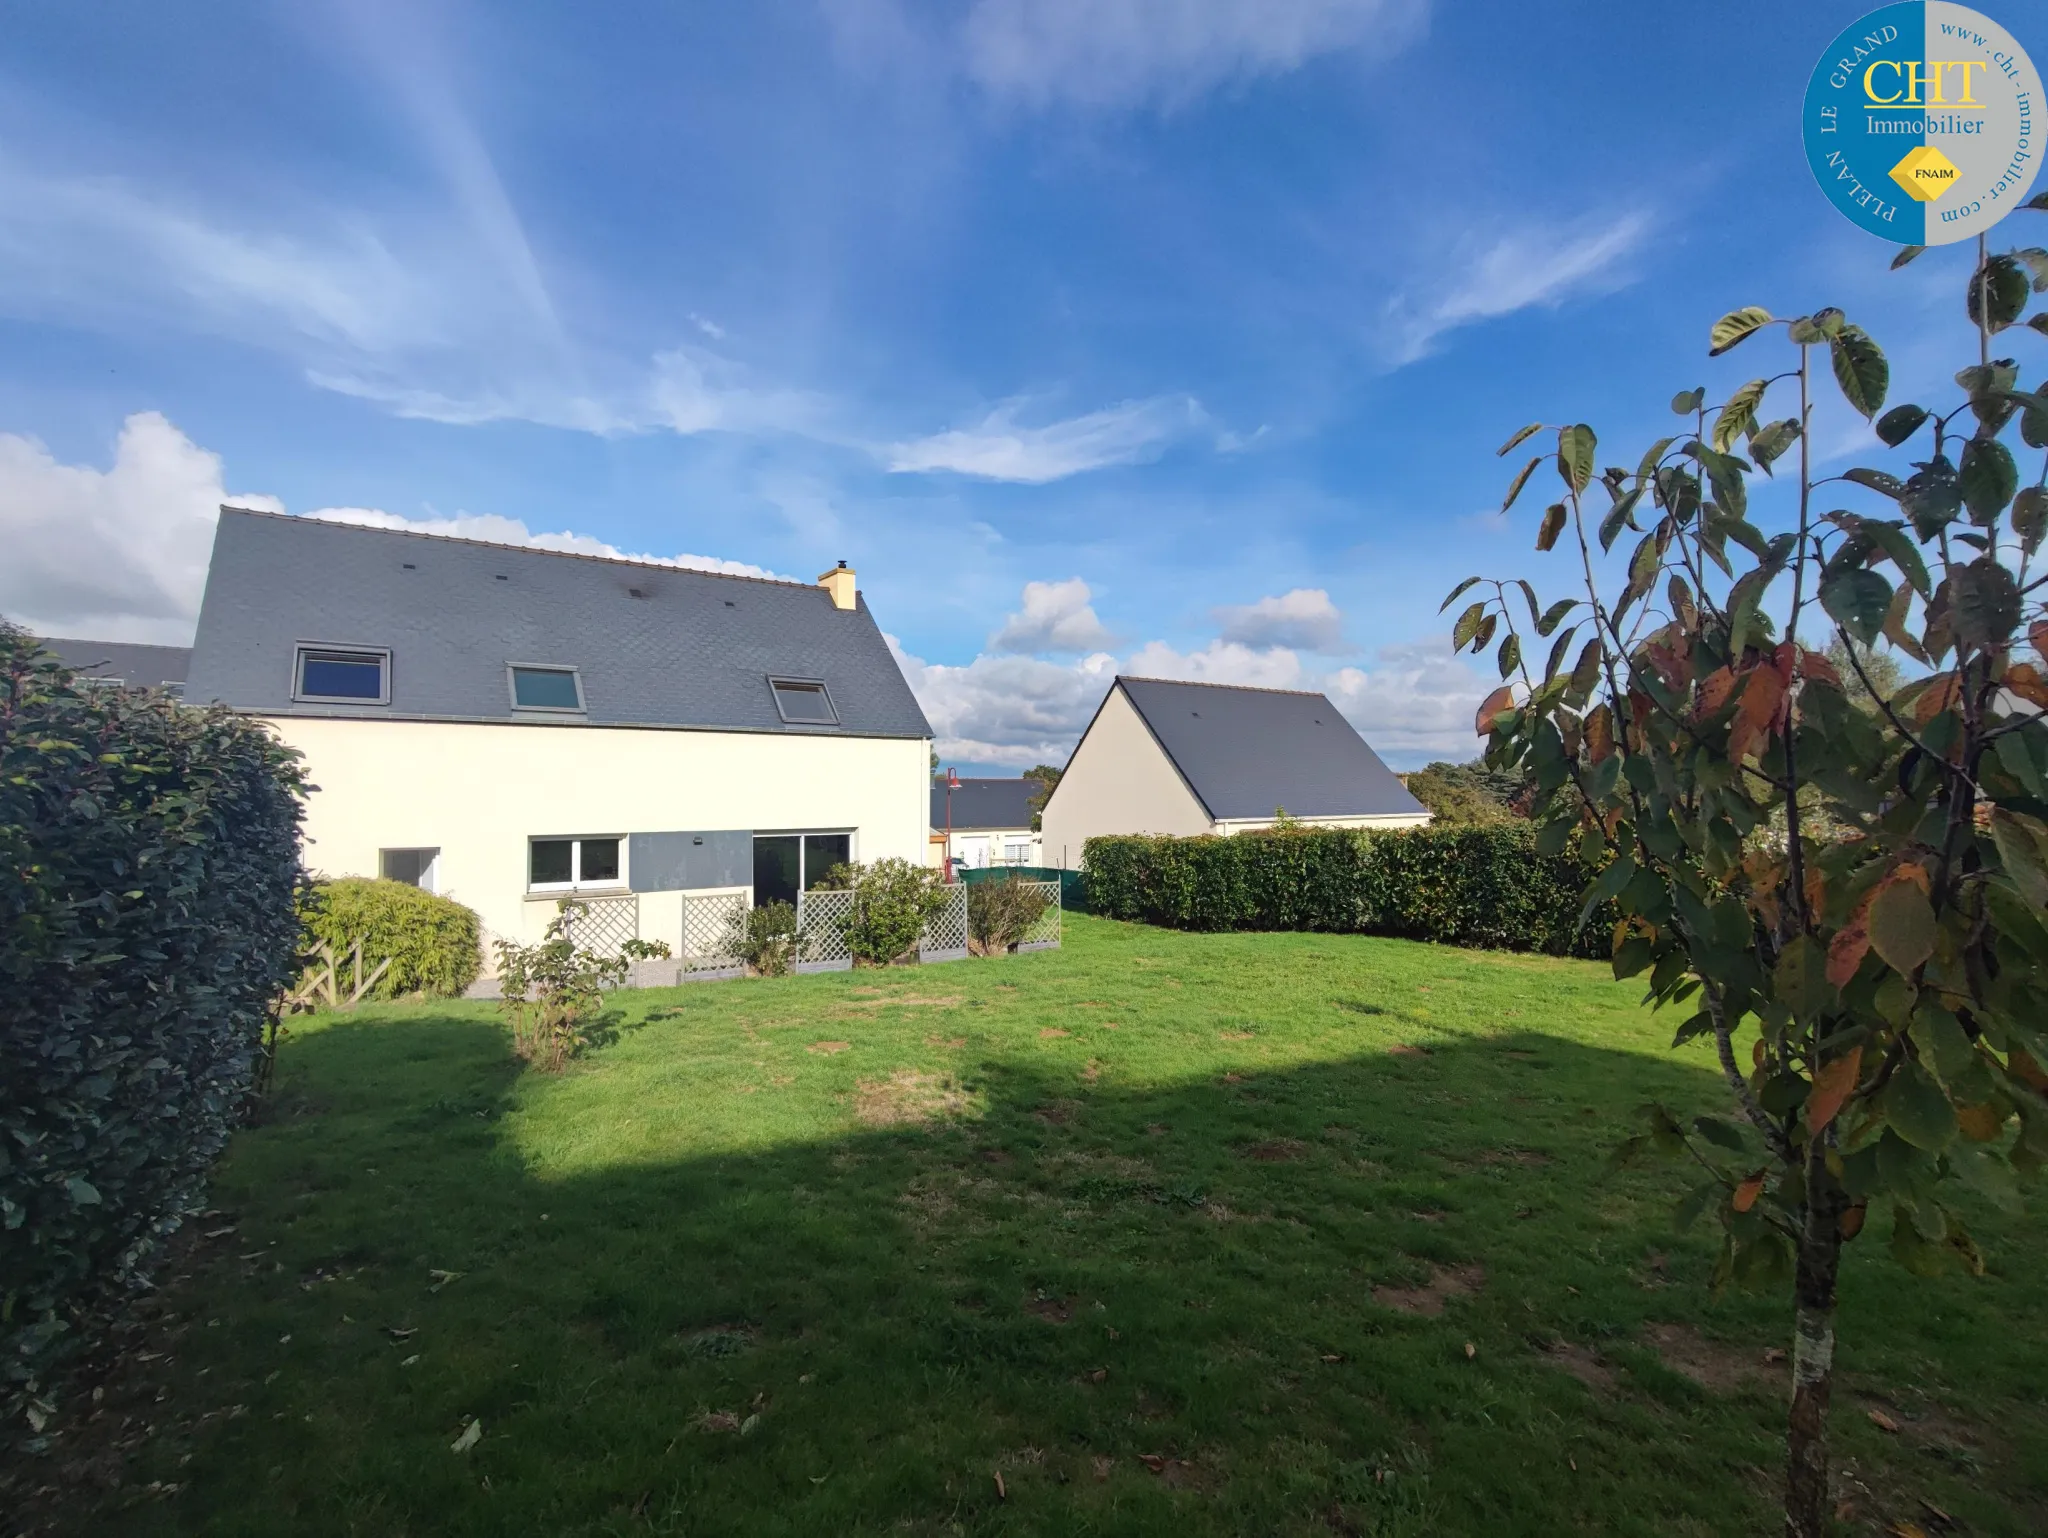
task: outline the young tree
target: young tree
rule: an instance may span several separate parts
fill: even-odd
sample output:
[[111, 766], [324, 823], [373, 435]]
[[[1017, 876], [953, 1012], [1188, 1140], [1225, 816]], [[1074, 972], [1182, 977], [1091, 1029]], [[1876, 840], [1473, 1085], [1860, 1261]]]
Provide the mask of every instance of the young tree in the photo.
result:
[[1039, 764], [1023, 772], [1022, 778], [1038, 781], [1041, 788], [1030, 797], [1031, 831], [1040, 831], [1042, 826], [1042, 812], [1054, 789], [1062, 778], [1063, 770], [1050, 765]]
[[[1579, 846], [1590, 878], [1585, 914], [1612, 898], [1623, 915], [1611, 934], [1616, 976], [1647, 975], [1649, 998], [1682, 1011], [1674, 1042], [1710, 1041], [1740, 1118], [1685, 1121], [1657, 1106], [1623, 1155], [1661, 1149], [1708, 1173], [1680, 1205], [1681, 1223], [1711, 1212], [1725, 1234], [1715, 1282], [1790, 1283], [1795, 1309], [1785, 1531], [1820, 1538], [1830, 1515], [1827, 1422], [1833, 1380], [1836, 1284], [1843, 1244], [1883, 1220], [1894, 1257], [1913, 1273], [1984, 1266], [1954, 1202], [1961, 1190], [2009, 1207], [2048, 1157], [2048, 728], [2048, 624], [2036, 559], [2048, 521], [2048, 463], [2023, 490], [2016, 454], [2048, 448], [2048, 395], [2020, 389], [2018, 363], [1991, 355], [1991, 339], [2018, 327], [2032, 291], [2048, 290], [2048, 250], [1988, 254], [1981, 239], [1965, 298], [1978, 358], [1956, 375], [1961, 401], [1884, 409], [1889, 367], [1876, 342], [1834, 308], [1782, 322], [1751, 306], [1712, 326], [1710, 357], [1778, 328], [1791, 357], [1710, 409], [1697, 388], [1672, 402], [1690, 429], [1652, 443], [1633, 469], [1599, 467], [1590, 426], [1525, 427], [1501, 452], [1544, 432], [1564, 493], [1542, 516], [1536, 548], [1574, 554], [1579, 594], [1545, 606], [1527, 581], [1491, 581], [1455, 623], [1456, 645], [1497, 649], [1502, 684], [1477, 715], [1490, 764], [1534, 772], [1542, 847]], [[1816, 474], [1808, 444], [1818, 362], [1886, 445], [1914, 455], [1910, 469]], [[1771, 475], [1789, 453], [1797, 463], [1795, 516], [1770, 534], [1748, 518], [1750, 476]], [[1865, 648], [1896, 649], [1925, 671], [1900, 687], [1872, 689]], [[1860, 709], [1825, 651], [1831, 631], [1855, 644], [1843, 653], [1871, 705]], [[1602, 555], [1632, 536], [1625, 574], [1606, 582]], [[1547, 456], [1536, 457], [1513, 480], [1510, 505]]]

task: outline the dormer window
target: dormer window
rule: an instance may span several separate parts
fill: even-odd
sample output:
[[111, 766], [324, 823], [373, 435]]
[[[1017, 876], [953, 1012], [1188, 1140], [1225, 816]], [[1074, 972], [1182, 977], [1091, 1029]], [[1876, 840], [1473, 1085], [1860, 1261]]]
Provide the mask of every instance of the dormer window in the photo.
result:
[[511, 698], [515, 711], [583, 712], [584, 706], [578, 671], [573, 667], [513, 664], [509, 668]]
[[355, 648], [302, 644], [296, 648], [293, 697], [298, 701], [361, 704], [389, 704], [390, 651], [383, 648]]
[[769, 682], [781, 719], [787, 724], [839, 724], [839, 718], [826, 686], [822, 681], [773, 678]]

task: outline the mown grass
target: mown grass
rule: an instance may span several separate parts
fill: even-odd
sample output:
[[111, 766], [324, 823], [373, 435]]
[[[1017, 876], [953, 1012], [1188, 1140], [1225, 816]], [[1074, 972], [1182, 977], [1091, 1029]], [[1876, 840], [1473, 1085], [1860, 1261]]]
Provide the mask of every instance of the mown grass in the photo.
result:
[[[392, 1006], [300, 1026], [285, 1045], [274, 1115], [238, 1138], [215, 1186], [221, 1233], [171, 1291], [163, 1360], [130, 1365], [108, 1408], [160, 1423], [116, 1491], [71, 1498], [76, 1527], [121, 1533], [293, 1534], [1749, 1534], [1773, 1529], [1785, 1371], [1762, 1355], [1787, 1335], [1779, 1298], [1708, 1297], [1711, 1237], [1670, 1230], [1676, 1170], [1607, 1172], [1606, 1156], [1642, 1100], [1720, 1111], [1719, 1079], [1597, 966], [1359, 938], [1300, 935], [1197, 936], [1070, 918], [1063, 952], [928, 968], [700, 986], [621, 997], [614, 1039], [556, 1079], [518, 1072], [490, 1005]], [[2044, 1248], [2033, 1234], [1979, 1214], [1993, 1263], [1986, 1280], [1913, 1281], [1864, 1243], [1845, 1278], [1838, 1421], [1853, 1531], [1945, 1513], [1965, 1532], [2020, 1535], [2048, 1530]], [[472, 1418], [481, 1440], [450, 1451]]]

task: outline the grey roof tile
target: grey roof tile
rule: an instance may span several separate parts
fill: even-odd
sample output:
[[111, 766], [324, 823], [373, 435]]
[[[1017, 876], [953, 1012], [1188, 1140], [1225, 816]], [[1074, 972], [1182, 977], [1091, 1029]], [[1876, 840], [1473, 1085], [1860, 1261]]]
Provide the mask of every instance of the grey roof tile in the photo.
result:
[[[512, 721], [509, 663], [570, 665], [579, 669], [590, 724], [928, 738], [932, 732], [866, 605], [841, 611], [815, 586], [222, 508], [192, 658], [186, 697], [263, 713]], [[312, 704], [292, 700], [295, 647], [302, 641], [390, 650], [389, 705]], [[768, 685], [771, 675], [822, 680], [840, 716], [838, 727], [783, 723]]]
[[[956, 832], [961, 830], [1030, 828], [1033, 812], [1031, 800], [1045, 788], [1038, 779], [986, 777], [962, 778], [951, 794], [951, 826]], [[933, 786], [931, 801], [931, 828], [941, 831], [947, 827], [947, 790], [942, 780]]]
[[185, 682], [192, 657], [192, 648], [134, 643], [107, 642], [75, 638], [38, 638], [43, 646], [74, 672], [118, 681], [131, 686], [155, 686]]
[[1270, 818], [1278, 807], [1297, 817], [1397, 815], [1426, 811], [1323, 694], [1119, 676], [1117, 682], [1214, 819]]

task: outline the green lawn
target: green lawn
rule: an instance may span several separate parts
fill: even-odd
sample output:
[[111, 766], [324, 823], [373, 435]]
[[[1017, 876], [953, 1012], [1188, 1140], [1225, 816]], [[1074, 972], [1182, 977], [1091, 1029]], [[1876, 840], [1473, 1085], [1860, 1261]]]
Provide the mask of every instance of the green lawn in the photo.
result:
[[[285, 1046], [274, 1114], [238, 1138], [215, 1186], [216, 1233], [166, 1293], [174, 1323], [109, 1386], [101, 1429], [135, 1413], [159, 1428], [82, 1529], [130, 1534], [1322, 1534], [1752, 1534], [1773, 1529], [1784, 1370], [1763, 1357], [1788, 1334], [1778, 1298], [1709, 1298], [1710, 1236], [1671, 1231], [1672, 1167], [1608, 1174], [1605, 1157], [1641, 1101], [1724, 1108], [1704, 1049], [1668, 1050], [1669, 1028], [1593, 965], [1333, 935], [1197, 936], [1070, 918], [1065, 951], [936, 967], [697, 986], [621, 997], [616, 1038], [553, 1079], [519, 1071], [489, 1004], [402, 1005], [299, 1025]], [[1905, 1519], [1941, 1532], [1924, 1499], [1975, 1535], [2048, 1532], [2048, 1250], [1988, 1213], [1974, 1215], [1993, 1257], [1986, 1280], [1913, 1281], [1866, 1241], [1846, 1275], [1837, 1424], [1859, 1533]], [[481, 1440], [450, 1451], [473, 1417]]]

